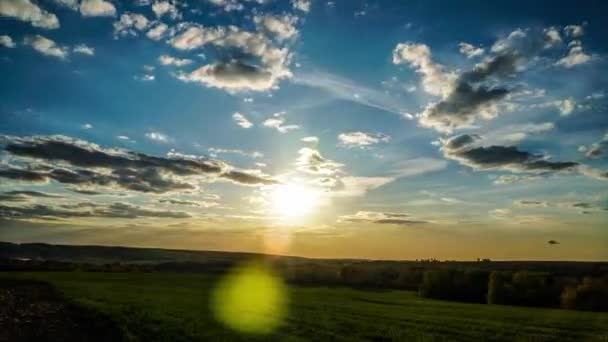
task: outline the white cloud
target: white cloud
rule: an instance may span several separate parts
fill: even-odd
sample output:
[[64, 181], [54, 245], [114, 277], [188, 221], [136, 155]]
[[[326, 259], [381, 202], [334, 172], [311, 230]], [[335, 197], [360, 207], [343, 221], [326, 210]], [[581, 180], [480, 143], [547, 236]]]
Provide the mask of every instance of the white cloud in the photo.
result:
[[146, 34], [146, 35], [149, 39], [156, 40], [160, 40], [165, 34], [168, 30], [169, 26], [163, 23], [158, 23], [158, 24], [149, 30]]
[[95, 49], [86, 45], [87, 44], [79, 44], [74, 47], [73, 50], [74, 53], [78, 53], [87, 55], [92, 56], [95, 54]]
[[177, 58], [167, 55], [161, 55], [159, 58], [159, 62], [164, 65], [172, 65], [180, 67], [183, 66], [191, 64], [193, 61], [189, 59], [181, 59]]
[[130, 35], [135, 36], [137, 35], [137, 31], [141, 31], [147, 28], [149, 24], [149, 22], [147, 18], [141, 14], [135, 13], [130, 13], [128, 12], [121, 15], [119, 20], [113, 23], [114, 31], [115, 35], [125, 36]]
[[135, 79], [140, 81], [147, 82], [154, 81], [155, 79], [155, 75], [151, 74], [144, 74], [140, 76], [135, 76]]
[[80, 7], [80, 11], [83, 16], [97, 17], [98, 16], [116, 16], [116, 10], [114, 6], [111, 2], [103, 0], [82, 0]]
[[311, 3], [311, 1], [309, 0], [292, 0], [292, 4], [293, 8], [301, 11], [307, 13], [310, 11]]
[[581, 45], [576, 44], [571, 46], [568, 54], [556, 62], [555, 65], [560, 66], [567, 68], [571, 68], [577, 65], [583, 64], [589, 62], [593, 57], [584, 52]]
[[446, 168], [448, 164], [447, 161], [441, 159], [427, 158], [416, 158], [399, 162], [395, 166], [390, 172], [390, 173], [395, 179], [405, 177], [410, 177], [414, 176], [442, 170]]
[[218, 157], [218, 155], [223, 154], [236, 154], [256, 159], [264, 157], [264, 154], [258, 151], [251, 151], [251, 152], [238, 149], [232, 149], [214, 148], [212, 147], [208, 149], [210, 156], [214, 158]]
[[249, 120], [242, 114], [238, 112], [235, 112], [232, 116], [232, 117], [237, 124], [238, 125], [243, 128], [248, 129], [246, 128], [251, 128], [253, 125], [253, 123]]
[[92, 124], [88, 123], [86, 123], [82, 125], [81, 128], [86, 130], [91, 129], [93, 128]]
[[0, 15], [15, 18], [22, 21], [29, 22], [35, 27], [38, 27], [48, 29], [56, 29], [60, 27], [59, 21], [55, 14], [49, 12], [41, 8], [35, 3], [34, 3], [29, 0], [2, 0], [0, 3]]
[[55, 0], [53, 1], [61, 6], [66, 7], [72, 10], [78, 10], [78, 0]]
[[459, 51], [468, 58], [471, 58], [483, 55], [484, 53], [484, 49], [480, 47], [476, 47], [473, 45], [468, 43], [462, 42], [460, 43], [459, 44]]
[[324, 176], [332, 176], [341, 173], [342, 164], [330, 160], [323, 157], [319, 151], [308, 147], [304, 147], [299, 150], [295, 165], [299, 171], [309, 174]]
[[16, 45], [10, 36], [6, 35], [0, 35], [0, 46], [3, 46], [7, 48], [14, 48]]
[[315, 143], [315, 144], [319, 142], [319, 138], [315, 136], [310, 136], [306, 137], [299, 139], [304, 142], [311, 143]]
[[295, 25], [297, 21], [297, 17], [288, 15], [276, 16], [265, 14], [267, 15], [259, 15], [254, 17], [254, 21], [260, 28], [276, 37], [280, 41], [288, 39], [293, 37], [299, 33]]
[[559, 103], [558, 107], [562, 116], [566, 116], [571, 114], [575, 108], [576, 104], [575, 100], [571, 98], [567, 98], [559, 102]]
[[359, 132], [351, 132], [343, 133], [339, 134], [338, 139], [340, 141], [340, 145], [347, 147], [357, 147], [362, 148], [382, 142], [390, 142], [390, 136], [381, 133], [373, 134], [357, 131]]
[[422, 74], [422, 84], [425, 91], [431, 94], [447, 96], [453, 90], [456, 77], [455, 73], [447, 72], [442, 65], [434, 63], [431, 58], [431, 52], [428, 46], [424, 44], [404, 43], [400, 43], [395, 48], [393, 52], [393, 64], [402, 64], [407, 63], [414, 67], [418, 73]]
[[29, 37], [25, 39], [25, 43], [31, 46], [35, 50], [39, 52], [44, 55], [49, 56], [56, 57], [61, 59], [65, 59], [68, 54], [68, 48], [64, 46], [57, 45], [54, 41], [39, 35], [33, 37]]
[[332, 192], [332, 195], [340, 197], [340, 196], [349, 197], [357, 197], [365, 195], [369, 191], [376, 189], [393, 181], [394, 181], [394, 177], [360, 177], [348, 176], [340, 178], [338, 182], [339, 186], [338, 188]]
[[300, 127], [297, 125], [284, 125], [285, 121], [285, 112], [280, 112], [273, 114], [273, 116], [267, 119], [262, 123], [264, 127], [274, 128], [281, 133], [286, 133], [290, 131], [299, 129]]
[[159, 18], [166, 14], [167, 15], [171, 18], [174, 19], [181, 18], [181, 15], [174, 4], [168, 1], [155, 1], [152, 5], [152, 9], [155, 14]]
[[162, 133], [153, 131], [145, 134], [145, 137], [153, 141], [161, 143], [168, 143], [173, 140], [168, 136]]

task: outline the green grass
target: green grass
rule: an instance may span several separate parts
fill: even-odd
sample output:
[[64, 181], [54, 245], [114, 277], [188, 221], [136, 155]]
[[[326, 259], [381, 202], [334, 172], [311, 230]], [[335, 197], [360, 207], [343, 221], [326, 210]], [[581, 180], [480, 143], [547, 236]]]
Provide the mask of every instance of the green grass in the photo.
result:
[[343, 288], [289, 287], [289, 312], [281, 327], [271, 336], [243, 336], [231, 331], [215, 321], [210, 311], [209, 298], [210, 291], [217, 282], [218, 277], [196, 274], [149, 273], [79, 273], [40, 272], [36, 273], [1, 273], [0, 277], [44, 280], [51, 283], [70, 299], [110, 315], [131, 339], [145, 341], [232, 341], [237, 340], [324, 341], [570, 341], [608, 341], [608, 313], [598, 313], [488, 305], [468, 304], [422, 299], [410, 291], [367, 291]]

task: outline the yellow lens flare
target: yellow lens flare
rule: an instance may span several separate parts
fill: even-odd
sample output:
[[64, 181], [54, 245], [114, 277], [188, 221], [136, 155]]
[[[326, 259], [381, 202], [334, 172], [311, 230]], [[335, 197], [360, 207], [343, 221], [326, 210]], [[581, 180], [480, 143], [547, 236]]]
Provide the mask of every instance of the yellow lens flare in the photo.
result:
[[271, 193], [271, 201], [274, 212], [280, 216], [287, 218], [303, 217], [313, 211], [313, 209], [319, 205], [320, 197], [319, 191], [302, 185], [294, 184], [285, 184], [275, 187]]
[[213, 293], [211, 304], [216, 319], [232, 329], [242, 333], [253, 334], [267, 334], [275, 331], [285, 317], [287, 309], [287, 289], [281, 278], [277, 276], [266, 266], [258, 262], [250, 262], [236, 268], [222, 279]]

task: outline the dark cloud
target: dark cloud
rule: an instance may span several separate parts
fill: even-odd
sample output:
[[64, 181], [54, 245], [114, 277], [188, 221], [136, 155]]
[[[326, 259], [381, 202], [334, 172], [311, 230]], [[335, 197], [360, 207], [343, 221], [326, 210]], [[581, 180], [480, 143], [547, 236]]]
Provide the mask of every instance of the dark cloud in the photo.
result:
[[551, 245], [555, 245], [560, 244], [558, 241], [554, 240], [549, 240], [547, 243]]
[[517, 147], [511, 146], [478, 146], [474, 143], [480, 138], [477, 136], [464, 134], [450, 138], [444, 144], [442, 148], [444, 155], [448, 158], [456, 160], [462, 164], [479, 170], [494, 169], [524, 172], [552, 172], [570, 170], [574, 170], [579, 164], [575, 162], [556, 162], [548, 160], [547, 156], [533, 154], [529, 152], [519, 150]]
[[[254, 185], [271, 184], [276, 182], [269, 178], [232, 169], [229, 165], [221, 161], [202, 157], [186, 156], [173, 152], [167, 157], [157, 157], [133, 151], [118, 149], [104, 149], [93, 143], [62, 136], [45, 136], [23, 137], [0, 136], [0, 143], [4, 145], [7, 152], [28, 161], [28, 168], [6, 167], [0, 169], [0, 177], [26, 181], [46, 181], [51, 179], [61, 183], [93, 188], [114, 186], [133, 191], [155, 193], [196, 189], [196, 181], [207, 181], [212, 177], [221, 177], [242, 185]], [[40, 164], [41, 160], [52, 165]]]
[[41, 219], [48, 220], [79, 218], [117, 218], [130, 219], [150, 217], [157, 218], [189, 218], [192, 216], [185, 212], [160, 210], [151, 209], [120, 202], [109, 204], [97, 204], [88, 202], [79, 203], [55, 206], [36, 204], [24, 206], [10, 206], [0, 205], [0, 218], [7, 219]]
[[429, 223], [428, 221], [418, 220], [410, 218], [410, 215], [405, 213], [376, 212], [368, 211], [358, 211], [357, 213], [350, 215], [344, 215], [339, 217], [338, 222], [355, 223], [385, 224], [394, 225], [416, 225]]

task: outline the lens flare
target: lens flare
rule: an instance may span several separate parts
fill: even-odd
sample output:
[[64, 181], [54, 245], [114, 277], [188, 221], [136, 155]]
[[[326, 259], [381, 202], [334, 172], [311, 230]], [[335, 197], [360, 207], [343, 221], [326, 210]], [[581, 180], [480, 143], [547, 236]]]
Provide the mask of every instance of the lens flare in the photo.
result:
[[287, 290], [282, 280], [267, 267], [259, 262], [250, 262], [235, 269], [221, 280], [212, 297], [212, 309], [217, 320], [237, 331], [250, 334], [267, 334], [273, 332], [280, 324], [285, 316], [287, 308]]

